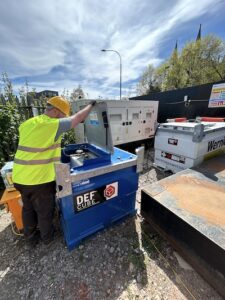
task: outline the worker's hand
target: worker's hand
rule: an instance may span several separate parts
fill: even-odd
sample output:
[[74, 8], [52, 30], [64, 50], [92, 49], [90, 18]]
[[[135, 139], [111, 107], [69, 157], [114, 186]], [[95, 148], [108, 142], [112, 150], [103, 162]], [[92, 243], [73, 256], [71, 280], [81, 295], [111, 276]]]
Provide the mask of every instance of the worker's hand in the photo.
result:
[[95, 106], [97, 102], [98, 101], [94, 100], [89, 103], [90, 104], [93, 106]]

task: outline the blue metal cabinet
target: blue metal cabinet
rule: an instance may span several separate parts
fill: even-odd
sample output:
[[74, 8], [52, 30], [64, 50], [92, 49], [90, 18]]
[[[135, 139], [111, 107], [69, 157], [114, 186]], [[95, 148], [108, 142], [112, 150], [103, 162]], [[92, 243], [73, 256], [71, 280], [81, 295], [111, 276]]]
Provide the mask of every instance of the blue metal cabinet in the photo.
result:
[[82, 239], [100, 230], [129, 215], [133, 215], [136, 213], [135, 206], [136, 193], [138, 186], [137, 161], [137, 156], [112, 146], [111, 135], [107, 117], [107, 110], [105, 105], [101, 102], [92, 112], [86, 122], [86, 126], [91, 143], [69, 145], [63, 149], [61, 163], [56, 164], [56, 176], [58, 201], [60, 214], [60, 220], [67, 246], [70, 250], [80, 243]]

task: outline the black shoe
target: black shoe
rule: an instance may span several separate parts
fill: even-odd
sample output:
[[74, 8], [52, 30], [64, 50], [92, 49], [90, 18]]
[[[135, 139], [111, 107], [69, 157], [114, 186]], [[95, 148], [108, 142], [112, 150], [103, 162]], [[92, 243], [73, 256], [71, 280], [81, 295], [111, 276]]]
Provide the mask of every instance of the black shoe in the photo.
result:
[[38, 229], [36, 230], [32, 233], [33, 234], [27, 237], [25, 237], [27, 244], [32, 248], [33, 248], [39, 243], [40, 239], [40, 232]]
[[46, 239], [42, 240], [44, 245], [49, 245], [54, 241], [54, 237], [53, 237]]
[[49, 235], [46, 237], [42, 239], [42, 241], [44, 245], [48, 245], [52, 243], [55, 237], [55, 229], [53, 226], [52, 231], [50, 237]]

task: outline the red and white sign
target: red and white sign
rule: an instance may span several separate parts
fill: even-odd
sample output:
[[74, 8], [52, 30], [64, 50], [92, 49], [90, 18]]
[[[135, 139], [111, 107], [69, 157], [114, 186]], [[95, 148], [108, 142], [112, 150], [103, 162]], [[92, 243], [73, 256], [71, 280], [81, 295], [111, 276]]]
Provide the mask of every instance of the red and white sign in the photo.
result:
[[168, 140], [168, 144], [174, 145], [177, 146], [178, 144], [178, 139], [169, 138]]
[[184, 156], [174, 155], [174, 154], [162, 151], [161, 153], [161, 157], [171, 160], [184, 164], [185, 162], [185, 158]]
[[108, 185], [106, 185], [106, 187], [104, 191], [104, 196], [106, 199], [107, 200], [108, 200], [117, 196], [118, 196], [118, 182], [113, 182], [115, 183], [112, 183]]
[[114, 182], [107, 185], [102, 186], [94, 190], [87, 191], [84, 193], [77, 195], [74, 196], [74, 208], [75, 212], [79, 212], [92, 207], [103, 202], [118, 196], [118, 182]]

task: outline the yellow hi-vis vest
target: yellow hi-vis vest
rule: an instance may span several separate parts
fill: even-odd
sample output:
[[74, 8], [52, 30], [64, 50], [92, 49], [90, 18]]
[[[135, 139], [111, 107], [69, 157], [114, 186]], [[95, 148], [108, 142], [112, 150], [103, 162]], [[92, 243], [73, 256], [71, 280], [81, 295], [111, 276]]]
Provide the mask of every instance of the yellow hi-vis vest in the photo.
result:
[[54, 141], [59, 125], [59, 119], [51, 118], [46, 115], [41, 115], [36, 117], [29, 119], [20, 125], [19, 130], [20, 135], [18, 148], [14, 160], [12, 180], [16, 183], [26, 185], [35, 185], [50, 182], [55, 180], [55, 176], [54, 163], [60, 161], [61, 151], [61, 137], [59, 137], [57, 141]]

